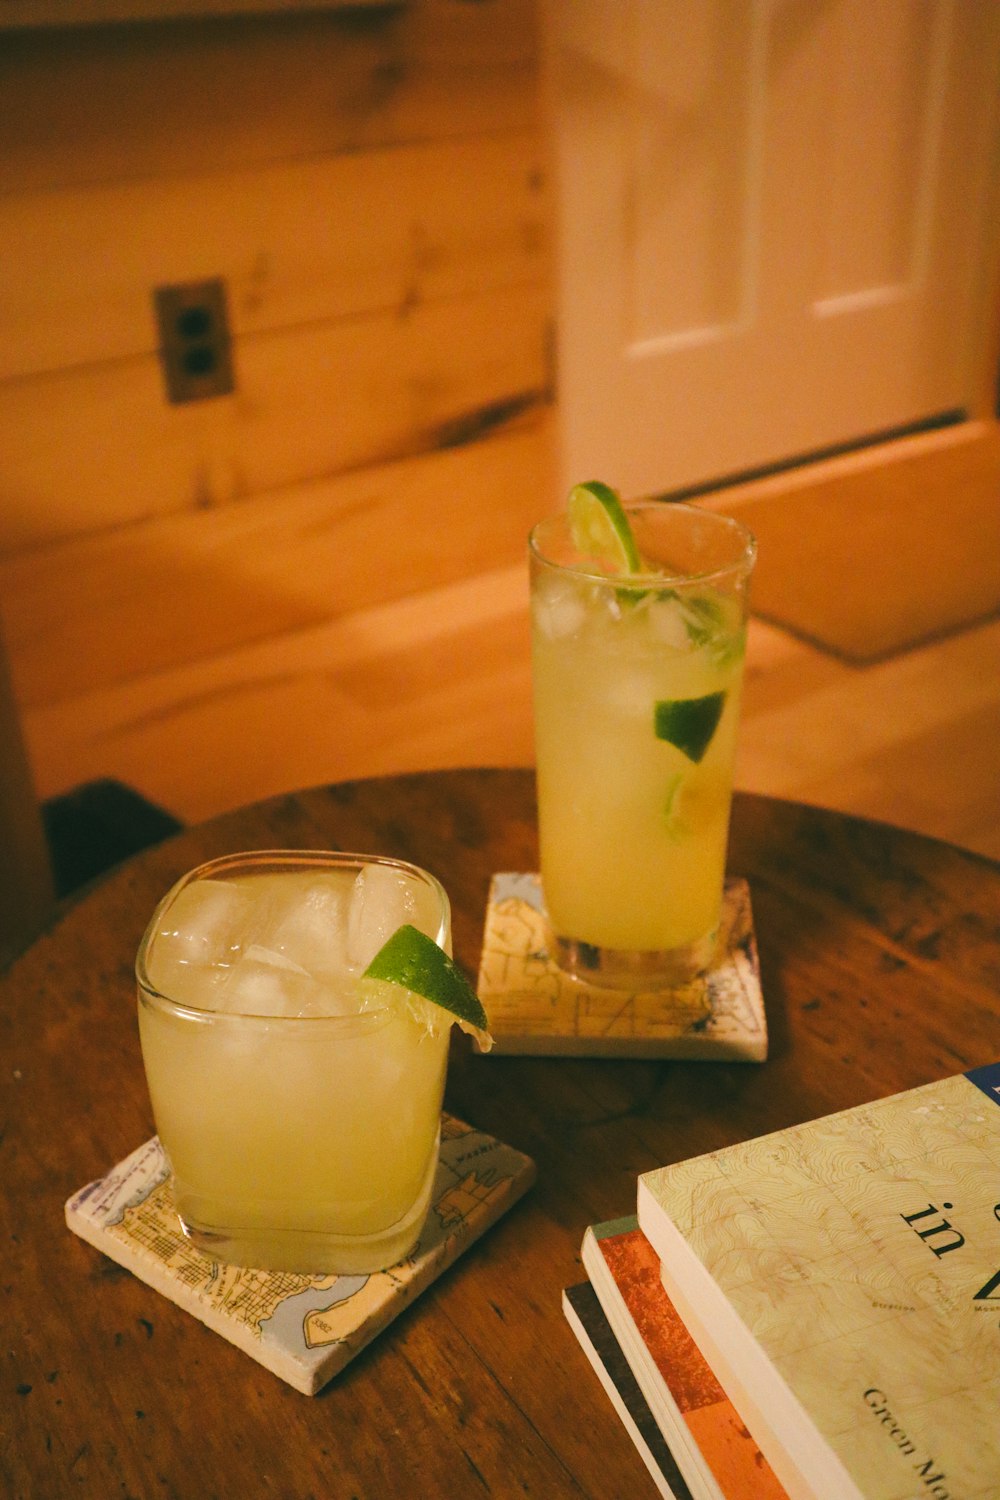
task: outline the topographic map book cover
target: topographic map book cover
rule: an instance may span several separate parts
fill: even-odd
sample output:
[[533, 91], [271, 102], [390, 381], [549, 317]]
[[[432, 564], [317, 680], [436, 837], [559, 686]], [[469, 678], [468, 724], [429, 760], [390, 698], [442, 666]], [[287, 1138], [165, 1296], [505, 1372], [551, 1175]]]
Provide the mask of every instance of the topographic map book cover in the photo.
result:
[[488, 1013], [494, 1045], [490, 1055], [519, 1054], [609, 1057], [653, 1057], [760, 1062], [767, 1057], [768, 1037], [748, 884], [737, 876], [726, 880], [716, 960], [706, 975], [672, 989], [634, 992], [604, 988], [565, 975], [549, 953], [549, 926], [539, 874], [504, 872], [493, 875], [487, 907], [477, 989]]
[[999, 1062], [642, 1175], [638, 1187], [638, 1222], [660, 1258], [662, 1283], [789, 1495], [814, 1500], [997, 1500], [1000, 1492], [1000, 1074]]
[[444, 1114], [438, 1172], [427, 1223], [413, 1255], [385, 1271], [364, 1275], [307, 1275], [240, 1268], [219, 1263], [185, 1239], [172, 1201], [167, 1163], [157, 1138], [151, 1139], [103, 1177], [80, 1190], [66, 1204], [66, 1222], [73, 1231], [303, 1393], [314, 1395], [525, 1193], [536, 1178], [532, 1159], [453, 1117]]

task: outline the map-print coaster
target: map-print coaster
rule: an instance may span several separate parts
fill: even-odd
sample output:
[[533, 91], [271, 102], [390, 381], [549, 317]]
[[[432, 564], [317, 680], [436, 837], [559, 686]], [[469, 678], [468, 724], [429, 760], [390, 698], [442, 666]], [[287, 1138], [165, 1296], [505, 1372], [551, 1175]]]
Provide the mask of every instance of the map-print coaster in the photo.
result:
[[73, 1231], [298, 1390], [313, 1396], [523, 1195], [536, 1179], [532, 1159], [453, 1117], [444, 1114], [438, 1172], [427, 1222], [414, 1254], [389, 1269], [374, 1274], [309, 1275], [240, 1268], [218, 1262], [185, 1239], [173, 1202], [166, 1161], [156, 1136], [103, 1177], [80, 1190], [66, 1204], [66, 1222]]
[[704, 977], [669, 991], [637, 992], [600, 988], [566, 975], [549, 955], [547, 921], [539, 875], [530, 873], [498, 873], [491, 881], [477, 989], [488, 1015], [496, 1054], [520, 1054], [762, 1061], [767, 1057], [768, 1038], [748, 885], [742, 877], [726, 880], [717, 961]]

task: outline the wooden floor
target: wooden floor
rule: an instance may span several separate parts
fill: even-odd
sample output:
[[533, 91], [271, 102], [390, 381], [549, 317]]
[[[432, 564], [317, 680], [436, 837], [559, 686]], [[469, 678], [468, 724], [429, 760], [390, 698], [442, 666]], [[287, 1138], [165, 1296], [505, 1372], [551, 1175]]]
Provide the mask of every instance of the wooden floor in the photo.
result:
[[[467, 764], [530, 764], [532, 749], [526, 571], [523, 562], [506, 564], [299, 629], [286, 630], [193, 659], [62, 695], [26, 708], [24, 722], [37, 789], [44, 798], [97, 775], [119, 777], [187, 821], [203, 819], [248, 801], [297, 787], [400, 770]], [[759, 618], [751, 626], [738, 780], [740, 787], [868, 815], [938, 836], [1000, 859], [1000, 618], [994, 618], [869, 666], [851, 665]]]

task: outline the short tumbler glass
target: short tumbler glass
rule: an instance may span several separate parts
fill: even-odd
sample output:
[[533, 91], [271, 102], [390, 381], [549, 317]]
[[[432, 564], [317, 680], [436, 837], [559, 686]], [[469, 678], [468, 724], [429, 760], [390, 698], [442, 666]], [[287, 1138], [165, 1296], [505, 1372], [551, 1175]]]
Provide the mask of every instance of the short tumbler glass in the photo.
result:
[[565, 971], [602, 987], [656, 990], [687, 982], [711, 965], [720, 921], [746, 633], [748, 587], [756, 542], [742, 523], [696, 506], [666, 501], [626, 507], [644, 567], [638, 575], [610, 576], [575, 548], [567, 512], [539, 522], [529, 538], [531, 586], [534, 705], [541, 872], [554, 956]]
[[141, 942], [136, 965], [141, 1046], [156, 1127], [171, 1170], [177, 1210], [188, 1238], [215, 1258], [239, 1265], [312, 1273], [374, 1272], [400, 1260], [413, 1250], [426, 1218], [436, 1172], [450, 1027], [431, 1030], [405, 1005], [382, 1004], [358, 983], [361, 970], [396, 927], [410, 921], [450, 953], [450, 906], [444, 889], [432, 875], [405, 861], [349, 854], [264, 850], [210, 861], [181, 878], [159, 905]]

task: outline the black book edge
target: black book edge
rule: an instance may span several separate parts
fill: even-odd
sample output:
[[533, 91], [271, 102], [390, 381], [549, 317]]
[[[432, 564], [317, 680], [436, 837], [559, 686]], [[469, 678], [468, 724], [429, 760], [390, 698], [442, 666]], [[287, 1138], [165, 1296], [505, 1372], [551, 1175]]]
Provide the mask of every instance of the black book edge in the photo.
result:
[[592, 1285], [587, 1281], [563, 1289], [563, 1307], [567, 1320], [599, 1376], [609, 1397], [659, 1490], [666, 1500], [693, 1500], [692, 1494], [654, 1417]]

